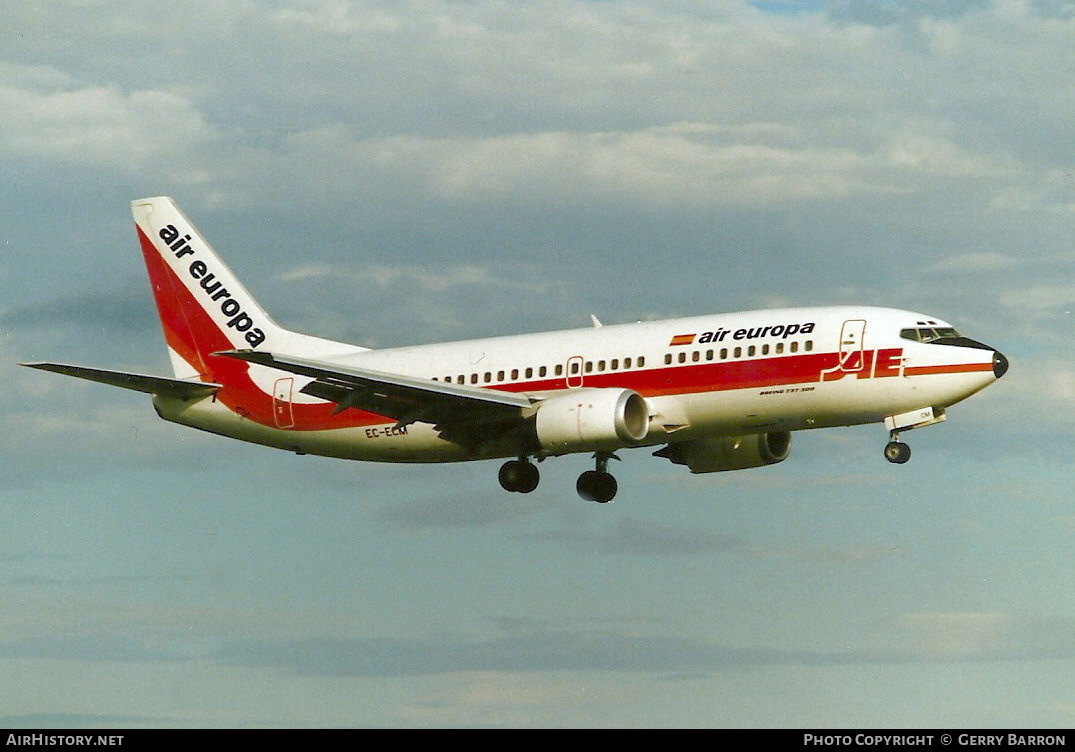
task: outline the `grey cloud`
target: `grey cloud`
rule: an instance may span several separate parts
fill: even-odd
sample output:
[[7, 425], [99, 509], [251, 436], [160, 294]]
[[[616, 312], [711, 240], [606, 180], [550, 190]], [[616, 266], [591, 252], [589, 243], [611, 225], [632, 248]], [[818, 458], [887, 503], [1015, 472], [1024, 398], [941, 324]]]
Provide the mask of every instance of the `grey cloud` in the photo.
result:
[[159, 330], [159, 325], [148, 287], [148, 283], [144, 283], [137, 291], [124, 289], [86, 291], [69, 297], [0, 309], [0, 325], [19, 328], [76, 326], [88, 336], [95, 327], [112, 332], [124, 332], [129, 335], [133, 330], [143, 334]]
[[1075, 16], [1075, 7], [1070, 0], [1031, 0], [1030, 5], [1034, 10], [1044, 18], [1069, 20]]
[[281, 666], [299, 673], [328, 676], [403, 676], [466, 671], [627, 671], [680, 672], [715, 671], [738, 667], [783, 664], [819, 664], [847, 662], [846, 656], [780, 650], [727, 648], [688, 638], [636, 636], [596, 631], [578, 632], [550, 632], [473, 642], [453, 639], [315, 639], [288, 641], [230, 641], [222, 646], [217, 657], [226, 664], [260, 667]]
[[926, 660], [1038, 660], [1075, 658], [1075, 618], [1000, 613], [948, 612], [903, 614], [894, 626], [901, 635], [901, 652], [910, 657]]
[[75, 577], [61, 577], [33, 574], [12, 577], [8, 582], [13, 585], [36, 586], [84, 587], [99, 585], [183, 582], [189, 581], [190, 577], [143, 575], [129, 576]]
[[379, 508], [376, 513], [377, 519], [398, 531], [486, 527], [533, 515], [539, 509], [533, 504], [504, 498], [499, 489], [493, 489], [491, 482], [489, 493], [474, 492], [457, 494], [446, 498], [437, 493], [423, 493], [407, 500], [398, 500]]
[[317, 676], [412, 676], [454, 672], [550, 672], [563, 671], [648, 672], [679, 677], [761, 666], [813, 666], [1021, 661], [1075, 658], [1075, 623], [1069, 620], [999, 615], [907, 615], [896, 627], [907, 632], [907, 640], [889, 649], [851, 649], [844, 651], [806, 651], [765, 647], [749, 648], [723, 646], [693, 637], [631, 633], [615, 630], [546, 630], [533, 620], [501, 620], [501, 625], [523, 629], [497, 638], [474, 640], [444, 635], [421, 638], [362, 637], [314, 637], [298, 639], [222, 639], [196, 648], [167, 636], [153, 638], [106, 634], [42, 636], [0, 643], [0, 657], [116, 662], [163, 662], [209, 660], [232, 666], [284, 669], [298, 674]]
[[990, 0], [902, 0], [898, 2], [885, 2], [881, 0], [837, 0], [828, 4], [828, 15], [836, 21], [861, 23], [878, 26], [883, 26], [901, 23], [911, 23], [921, 18], [957, 19], [988, 6]]
[[150, 644], [147, 640], [132, 636], [103, 633], [93, 634], [43, 635], [0, 643], [0, 657], [13, 658], [28, 658], [98, 662], [166, 662], [190, 658], [188, 651]]
[[883, 650], [807, 651], [772, 648], [732, 648], [688, 637], [630, 634], [612, 630], [563, 631], [539, 630], [485, 640], [468, 640], [445, 636], [422, 639], [386, 638], [314, 638], [298, 640], [227, 640], [214, 656], [224, 664], [255, 667], [282, 667], [302, 674], [326, 676], [403, 676], [472, 671], [530, 672], [553, 671], [599, 671], [650, 672], [675, 675], [702, 674], [751, 667], [786, 665], [811, 666], [1013, 661], [1075, 658], [1075, 633], [1070, 622], [1045, 619], [1023, 619], [991, 636], [989, 642], [975, 642], [963, 649], [939, 650], [912, 645]]
[[128, 728], [146, 725], [159, 725], [171, 723], [171, 719], [153, 716], [108, 714], [68, 713], [57, 712], [53, 713], [43, 712], [36, 713], [5, 715], [0, 716], [0, 727], [8, 729], [91, 729]]
[[535, 540], [560, 543], [574, 550], [600, 550], [607, 553], [643, 556], [670, 556], [691, 555], [725, 551], [744, 552], [750, 549], [744, 541], [735, 537], [709, 531], [678, 528], [632, 517], [618, 519], [609, 529], [599, 532], [574, 529], [551, 531], [533, 536]]

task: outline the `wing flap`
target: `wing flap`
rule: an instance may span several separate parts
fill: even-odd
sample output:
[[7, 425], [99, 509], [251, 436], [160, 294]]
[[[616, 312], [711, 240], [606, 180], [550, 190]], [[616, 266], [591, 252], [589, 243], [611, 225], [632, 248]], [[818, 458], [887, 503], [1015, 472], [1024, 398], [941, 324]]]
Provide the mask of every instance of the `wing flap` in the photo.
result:
[[178, 379], [55, 363], [41, 362], [20, 364], [27, 367], [71, 376], [122, 388], [154, 395], [173, 397], [187, 400], [208, 397], [215, 393], [221, 388], [221, 384], [187, 381]]

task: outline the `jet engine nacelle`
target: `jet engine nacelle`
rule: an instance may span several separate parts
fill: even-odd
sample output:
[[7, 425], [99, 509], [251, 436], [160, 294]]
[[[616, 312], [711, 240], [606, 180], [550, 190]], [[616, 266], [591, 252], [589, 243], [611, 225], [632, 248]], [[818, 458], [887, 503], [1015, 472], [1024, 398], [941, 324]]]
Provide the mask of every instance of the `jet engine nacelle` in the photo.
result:
[[541, 447], [552, 454], [583, 451], [611, 450], [641, 442], [646, 438], [649, 428], [649, 406], [641, 395], [629, 389], [605, 388], [580, 388], [547, 399], [541, 403], [536, 414], [536, 434]]
[[751, 468], [778, 463], [787, 458], [790, 452], [791, 432], [771, 432], [766, 433], [693, 440], [671, 444], [655, 453], [655, 455], [667, 458], [674, 463], [688, 466], [692, 473], [698, 474]]

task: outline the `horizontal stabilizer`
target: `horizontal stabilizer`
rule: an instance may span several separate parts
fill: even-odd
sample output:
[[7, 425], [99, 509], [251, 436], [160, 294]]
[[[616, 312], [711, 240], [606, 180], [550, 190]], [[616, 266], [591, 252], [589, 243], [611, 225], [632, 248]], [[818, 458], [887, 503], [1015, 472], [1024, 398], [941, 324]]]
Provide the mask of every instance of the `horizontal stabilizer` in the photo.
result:
[[76, 377], [96, 382], [149, 394], [184, 399], [204, 398], [213, 394], [221, 388], [221, 384], [188, 381], [177, 379], [54, 363], [24, 363], [20, 365]]

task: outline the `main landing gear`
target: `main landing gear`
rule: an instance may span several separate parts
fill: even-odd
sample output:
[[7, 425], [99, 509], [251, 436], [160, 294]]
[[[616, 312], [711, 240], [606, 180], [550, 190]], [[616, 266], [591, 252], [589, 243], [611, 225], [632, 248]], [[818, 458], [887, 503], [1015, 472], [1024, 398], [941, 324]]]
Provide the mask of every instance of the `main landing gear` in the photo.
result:
[[898, 464], [904, 464], [910, 459], [911, 453], [911, 448], [905, 443], [899, 441], [899, 432], [894, 430], [890, 432], [890, 440], [884, 449], [885, 458], [891, 463]]
[[576, 486], [579, 496], [585, 500], [606, 503], [611, 501], [616, 494], [618, 487], [616, 479], [607, 471], [608, 459], [620, 459], [610, 452], [599, 452], [595, 454], [596, 464], [596, 470], [583, 472], [578, 478]]
[[[594, 455], [597, 469], [584, 472], [579, 476], [576, 486], [577, 492], [583, 499], [600, 503], [610, 502], [616, 494], [618, 487], [617, 481], [607, 470], [608, 460], [619, 458], [610, 452], [599, 452]], [[535, 490], [539, 482], [539, 472], [537, 468], [526, 456], [505, 462], [500, 469], [498, 479], [503, 489], [510, 492], [529, 493]]]
[[504, 489], [510, 492], [529, 493], [535, 490], [538, 485], [540, 477], [538, 468], [524, 457], [518, 460], [512, 460], [503, 464], [499, 472], [499, 482]]

